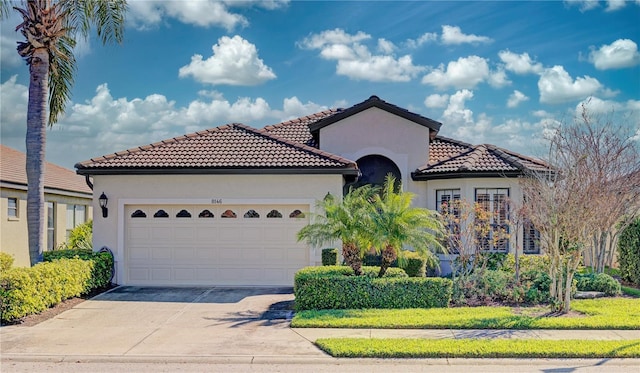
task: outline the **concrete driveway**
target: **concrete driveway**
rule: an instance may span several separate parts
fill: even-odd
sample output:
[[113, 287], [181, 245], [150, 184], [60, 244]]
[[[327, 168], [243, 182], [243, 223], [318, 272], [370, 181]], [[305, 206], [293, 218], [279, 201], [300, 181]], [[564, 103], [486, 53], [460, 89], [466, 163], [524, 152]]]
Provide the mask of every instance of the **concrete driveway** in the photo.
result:
[[119, 287], [111, 291], [100, 295], [33, 327], [11, 326], [0, 328], [1, 350], [3, 358], [25, 356], [109, 356], [132, 357], [173, 356], [212, 357], [220, 356], [327, 357], [306, 339], [289, 328], [288, 319], [291, 315], [292, 289], [272, 288], [173, 288]]

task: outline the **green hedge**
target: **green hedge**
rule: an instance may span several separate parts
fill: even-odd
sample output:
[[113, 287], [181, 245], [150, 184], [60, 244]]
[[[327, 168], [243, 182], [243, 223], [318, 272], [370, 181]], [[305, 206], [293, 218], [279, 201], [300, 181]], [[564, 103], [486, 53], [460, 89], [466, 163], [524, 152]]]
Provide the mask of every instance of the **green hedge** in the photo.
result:
[[401, 269], [389, 269], [390, 275], [383, 278], [376, 278], [377, 267], [365, 267], [365, 276], [353, 276], [350, 267], [331, 266], [329, 267], [308, 267], [297, 272], [294, 281], [294, 287], [296, 310], [319, 309], [403, 308], [418, 308], [447, 307], [451, 296], [451, 280], [439, 278], [414, 278], [400, 277]]
[[32, 267], [24, 268], [14, 268], [0, 273], [0, 307], [2, 321], [12, 321], [30, 314], [39, 313], [63, 300], [89, 292], [91, 288], [91, 275], [95, 262], [76, 258], [74, 259], [62, 259], [40, 263]]
[[59, 259], [68, 258], [80, 258], [78, 259], [93, 261], [92, 273], [90, 285], [91, 289], [95, 289], [107, 287], [110, 283], [114, 263], [113, 258], [108, 252], [97, 252], [87, 249], [70, 249], [66, 250], [60, 250], [48, 251], [43, 253], [43, 260], [47, 262]]
[[426, 271], [426, 258], [422, 255], [416, 252], [408, 251], [404, 253], [404, 260], [399, 261], [399, 266], [406, 272], [409, 277], [425, 277]]
[[609, 275], [604, 273], [594, 273], [584, 274], [576, 273], [574, 277], [576, 281], [576, 286], [578, 291], [593, 291], [602, 292], [609, 296], [621, 295], [621, 286], [619, 282]]
[[14, 257], [8, 253], [0, 252], [0, 272], [5, 271], [9, 269], [13, 266], [14, 261]]
[[66, 299], [89, 293], [96, 289], [103, 288], [109, 285], [113, 268], [113, 257], [108, 253], [96, 253], [90, 250], [60, 250], [44, 252], [44, 262], [28, 268], [11, 268], [0, 273], [0, 308], [2, 321], [10, 322], [30, 314], [38, 313]]
[[629, 226], [621, 233], [618, 244], [618, 260], [620, 269], [620, 273], [623, 280], [640, 287], [640, 219], [636, 219], [634, 223]]
[[322, 250], [322, 265], [325, 266], [329, 266], [338, 265], [338, 250], [335, 248], [326, 248]]

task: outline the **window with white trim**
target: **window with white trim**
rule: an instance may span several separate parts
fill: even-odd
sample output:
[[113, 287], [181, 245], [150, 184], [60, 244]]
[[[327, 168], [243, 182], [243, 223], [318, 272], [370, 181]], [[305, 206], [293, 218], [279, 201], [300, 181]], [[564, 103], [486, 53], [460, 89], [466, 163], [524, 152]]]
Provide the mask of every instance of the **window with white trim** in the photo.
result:
[[47, 219], [46, 223], [47, 229], [47, 239], [46, 244], [47, 250], [54, 250], [56, 245], [55, 238], [55, 227], [56, 223], [55, 218], [55, 202], [46, 202], [47, 214]]
[[9, 218], [18, 218], [18, 198], [9, 197], [8, 200], [8, 208], [7, 213]]
[[490, 213], [489, 230], [488, 234], [483, 236], [478, 235], [477, 239], [482, 250], [489, 251], [507, 252], [509, 248], [509, 226], [508, 222], [509, 216], [509, 207], [508, 203], [509, 193], [509, 188], [475, 188], [475, 200], [480, 206], [484, 210]]
[[75, 205], [69, 204], [71, 205], [67, 205], [66, 224], [66, 237], [68, 238], [71, 231], [77, 226], [86, 222], [86, 205]]
[[460, 223], [460, 210], [459, 206], [460, 200], [460, 189], [448, 189], [444, 190], [436, 190], [436, 196], [437, 210], [446, 217], [447, 223], [447, 228], [449, 231], [449, 243], [448, 252], [452, 254], [456, 254], [460, 252], [460, 234], [461, 230]]
[[527, 220], [523, 225], [523, 252], [526, 254], [540, 254], [540, 233], [534, 226], [531, 222]]

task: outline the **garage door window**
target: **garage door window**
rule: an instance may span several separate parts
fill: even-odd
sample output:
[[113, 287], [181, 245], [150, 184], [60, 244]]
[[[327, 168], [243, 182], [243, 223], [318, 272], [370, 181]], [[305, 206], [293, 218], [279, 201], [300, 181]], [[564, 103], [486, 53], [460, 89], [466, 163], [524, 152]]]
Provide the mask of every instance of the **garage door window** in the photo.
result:
[[206, 210], [201, 211], [199, 215], [197, 216], [200, 218], [214, 218], [214, 214], [210, 211], [205, 209]]
[[237, 217], [236, 213], [231, 210], [227, 210], [221, 214], [221, 217], [224, 218], [235, 218]]
[[161, 209], [162, 210], [158, 210], [154, 215], [154, 218], [168, 218], [169, 216], [167, 212]]
[[137, 209], [139, 210], [137, 210], [131, 214], [131, 217], [134, 218], [145, 218], [147, 217], [146, 213], [141, 210]]
[[188, 211], [183, 209], [184, 210], [182, 210], [176, 214], [176, 217], [179, 218], [190, 218], [193, 216]]
[[305, 214], [299, 210], [295, 209], [289, 216], [291, 218], [305, 218]]
[[267, 215], [267, 218], [282, 218], [282, 214], [278, 211], [274, 209], [275, 210], [271, 210]]
[[251, 209], [244, 214], [244, 218], [258, 218], [261, 216], [255, 210]]

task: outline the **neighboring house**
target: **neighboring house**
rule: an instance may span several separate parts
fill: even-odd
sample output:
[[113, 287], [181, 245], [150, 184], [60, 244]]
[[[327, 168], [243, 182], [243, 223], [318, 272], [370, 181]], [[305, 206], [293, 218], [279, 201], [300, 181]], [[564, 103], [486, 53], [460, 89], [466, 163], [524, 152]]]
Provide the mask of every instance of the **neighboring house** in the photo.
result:
[[[340, 196], [350, 187], [368, 183], [381, 184], [386, 174], [391, 173], [402, 181], [404, 189], [416, 194], [415, 205], [436, 209], [444, 198], [466, 198], [479, 201], [493, 208], [508, 198], [522, 198], [516, 177], [528, 170], [546, 167], [541, 161], [489, 145], [475, 146], [437, 136], [441, 123], [403, 109], [374, 97], [346, 109], [329, 110], [263, 128], [259, 130], [239, 124], [231, 124], [88, 160], [75, 165], [79, 174], [94, 177], [94, 207], [98, 206], [97, 196], [103, 193], [108, 197], [108, 217], [94, 220], [94, 247], [110, 247], [116, 256], [116, 283], [135, 285], [292, 285], [293, 273], [303, 266], [321, 264], [320, 248], [312, 248], [296, 241], [296, 233], [309, 222], [310, 213], [314, 213], [316, 202], [329, 193]], [[516, 244], [508, 241], [495, 250], [514, 251]]]
[[[15, 257], [14, 266], [30, 266], [27, 224], [27, 180], [25, 167], [26, 161], [26, 154], [3, 145], [0, 148], [0, 164], [1, 210], [0, 251], [5, 252]], [[92, 191], [85, 182], [85, 178], [76, 174], [71, 170], [46, 162], [44, 179], [46, 218], [45, 226], [46, 230], [46, 250], [51, 250], [64, 243], [70, 230], [91, 218], [92, 214]]]

